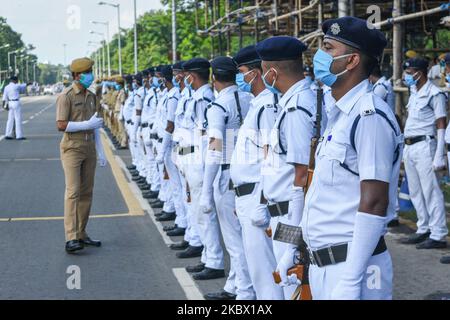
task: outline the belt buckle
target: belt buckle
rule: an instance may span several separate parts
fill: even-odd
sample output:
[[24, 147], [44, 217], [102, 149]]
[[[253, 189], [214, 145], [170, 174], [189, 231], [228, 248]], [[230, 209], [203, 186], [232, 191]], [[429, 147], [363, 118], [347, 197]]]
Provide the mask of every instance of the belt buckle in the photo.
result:
[[275, 206], [276, 206], [278, 213], [279, 216], [282, 216], [281, 209], [279, 202], [276, 202]]
[[239, 198], [241, 196], [239, 191], [239, 187], [235, 187], [237, 188], [234, 188], [236, 194]]
[[307, 250], [308, 252], [310, 263], [314, 265], [317, 265], [317, 263], [313, 253], [313, 251], [312, 251], [308, 248]]
[[336, 262], [334, 258], [333, 251], [332, 253], [332, 249], [333, 248], [329, 247], [327, 249], [330, 260], [332, 265], [336, 264]]

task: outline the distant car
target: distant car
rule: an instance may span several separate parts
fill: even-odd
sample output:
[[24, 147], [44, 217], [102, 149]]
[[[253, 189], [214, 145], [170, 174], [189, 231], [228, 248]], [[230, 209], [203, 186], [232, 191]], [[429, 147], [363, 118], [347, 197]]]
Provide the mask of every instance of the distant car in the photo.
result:
[[44, 95], [48, 95], [46, 94], [53, 95], [54, 93], [53, 88], [50, 86], [46, 86], [44, 89]]

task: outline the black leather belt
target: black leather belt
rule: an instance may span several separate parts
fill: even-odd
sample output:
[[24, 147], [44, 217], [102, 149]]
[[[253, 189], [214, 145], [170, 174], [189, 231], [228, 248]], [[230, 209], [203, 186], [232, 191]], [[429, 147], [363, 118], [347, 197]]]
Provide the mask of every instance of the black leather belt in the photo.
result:
[[16, 102], [20, 100], [18, 99], [8, 99], [8, 101], [11, 101]]
[[158, 140], [159, 138], [158, 134], [152, 133], [154, 134], [150, 134], [150, 139]]
[[[310, 251], [310, 257], [311, 263], [318, 266], [318, 267], [322, 267], [335, 264], [346, 261], [348, 248], [348, 243], [344, 244], [338, 245], [325, 248], [315, 251]], [[374, 256], [382, 253], [386, 251], [387, 249], [386, 243], [384, 237], [381, 237], [372, 255]]]
[[141, 127], [144, 128], [146, 128], [150, 125], [147, 123], [142, 123]]
[[133, 123], [132, 120], [127, 120], [126, 123], [129, 124], [134, 125], [134, 121]]
[[190, 147], [179, 148], [178, 154], [181, 155], [185, 155], [190, 154], [195, 152], [195, 147], [193, 146], [188, 146]]
[[405, 138], [405, 144], [408, 145], [412, 145], [418, 142], [419, 142], [423, 141], [427, 139], [427, 137], [430, 137], [430, 139], [434, 139], [434, 136], [428, 136], [424, 135], [422, 136], [418, 136], [409, 138]]
[[268, 206], [269, 214], [270, 212], [271, 217], [282, 216], [288, 214], [289, 210], [289, 201], [285, 201], [283, 202], [279, 202]]
[[150, 129], [153, 129], [153, 123], [151, 124], [149, 124]]
[[254, 190], [256, 183], [247, 183], [234, 188], [235, 192], [237, 197], [246, 196], [244, 195], [252, 194]]
[[158, 138], [157, 142], [158, 140], [158, 143], [162, 143], [163, 142], [163, 138]]
[[446, 144], [447, 148], [447, 151], [450, 152], [450, 144]]
[[230, 168], [230, 164], [222, 164], [221, 166], [221, 170], [224, 171], [229, 169]]

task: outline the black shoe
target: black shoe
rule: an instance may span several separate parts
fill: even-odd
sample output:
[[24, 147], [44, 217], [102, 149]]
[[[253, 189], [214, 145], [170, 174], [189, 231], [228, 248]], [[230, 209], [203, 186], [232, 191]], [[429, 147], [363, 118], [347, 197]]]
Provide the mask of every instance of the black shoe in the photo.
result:
[[154, 213], [154, 215], [155, 217], [159, 217], [163, 215], [164, 213], [164, 211], [162, 211], [158, 213]]
[[203, 247], [204, 246], [191, 246], [189, 245], [187, 249], [181, 252], [179, 252], [176, 254], [177, 258], [183, 259], [186, 258], [200, 257], [202, 255]]
[[[170, 231], [171, 231], [177, 228], [179, 226], [176, 224], [172, 225], [167, 225], [163, 227], [163, 231], [167, 232]], [[163, 210], [162, 212], [164, 212]], [[155, 215], [156, 217], [156, 214]]]
[[204, 297], [207, 300], [235, 300], [237, 295], [229, 293], [224, 290], [223, 290], [219, 292], [205, 294]]
[[78, 240], [73, 240], [66, 242], [65, 248], [66, 252], [70, 253], [78, 251], [83, 249], [84, 247], [82, 243]]
[[137, 176], [132, 176], [132, 181], [139, 183], [143, 182], [143, 180], [144, 178], [139, 175], [135, 175]]
[[183, 241], [169, 245], [170, 249], [175, 250], [184, 250], [189, 247], [189, 242], [188, 242], [184, 240]]
[[437, 241], [430, 238], [416, 245], [416, 248], [419, 249], [439, 249], [446, 248], [447, 246], [447, 242], [445, 241]]
[[172, 230], [167, 232], [167, 235], [172, 237], [177, 236], [184, 236], [185, 234], [185, 230], [187, 229], [183, 228], [180, 228], [178, 227]]
[[450, 256], [443, 256], [440, 260], [441, 263], [444, 264], [450, 264]]
[[148, 191], [150, 192], [143, 193], [143, 197], [146, 199], [157, 199], [159, 195], [159, 192], [155, 191]]
[[97, 240], [94, 240], [88, 237], [87, 238], [78, 240], [84, 245], [87, 246], [101, 247], [102, 244], [101, 241]]
[[165, 213], [162, 215], [156, 218], [156, 221], [172, 221], [176, 219], [176, 213], [174, 212], [170, 212], [172, 213]]
[[126, 167], [128, 168], [126, 169], [131, 170], [136, 170], [136, 166], [134, 165], [130, 165]]
[[192, 274], [194, 280], [205, 280], [216, 279], [225, 277], [225, 273], [223, 269], [214, 269], [206, 267], [200, 272]]
[[401, 240], [401, 243], [406, 244], [417, 244], [422, 242], [428, 239], [430, 235], [430, 232], [425, 232], [427, 233], [416, 233], [409, 236], [408, 238]]
[[191, 266], [188, 266], [185, 268], [187, 272], [192, 273], [198, 273], [204, 270], [205, 268], [205, 264], [203, 263], [199, 263], [199, 264]]
[[151, 203], [150, 204], [152, 208], [163, 208], [164, 204], [164, 203], [159, 200], [157, 201], [155, 201]]
[[15, 138], [8, 136], [7, 137], [6, 135], [5, 140], [12, 140]]
[[145, 183], [141, 183], [143, 184], [139, 184], [138, 186], [141, 191], [146, 191], [150, 190], [150, 186]]
[[119, 150], [125, 150], [129, 148], [126, 146], [120, 146], [116, 148]]
[[23, 137], [15, 139], [19, 141], [22, 140], [27, 140], [27, 138], [26, 137]]
[[139, 172], [136, 170], [132, 170], [130, 171], [129, 171], [132, 176], [135, 177], [139, 176]]
[[393, 219], [386, 225], [390, 228], [399, 227], [400, 225], [398, 218], [395, 218]]

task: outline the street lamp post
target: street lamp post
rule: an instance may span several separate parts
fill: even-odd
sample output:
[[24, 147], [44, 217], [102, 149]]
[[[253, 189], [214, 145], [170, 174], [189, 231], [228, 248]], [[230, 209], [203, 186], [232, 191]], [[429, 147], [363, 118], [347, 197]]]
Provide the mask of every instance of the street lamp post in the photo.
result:
[[[1, 45], [0, 50], [5, 49], [10, 47], [10, 45], [8, 44], [6, 44], [2, 46]], [[0, 66], [0, 82], [1, 84], [2, 80], [1, 73], [2, 75], [1, 65]], [[8, 64], [8, 68], [9, 70], [9, 66]], [[8, 56], [9, 58], [9, 53]]]
[[92, 24], [101, 24], [106, 26], [106, 32], [107, 52], [108, 71], [108, 76], [111, 76], [111, 69], [110, 52], [110, 46], [109, 41], [110, 43], [109, 23], [108, 21], [104, 22], [96, 21], [91, 21]]
[[106, 5], [117, 8], [118, 14], [118, 47], [119, 67], [119, 72], [121, 76], [122, 74], [122, 63], [121, 44], [121, 29], [120, 8], [120, 4], [115, 4], [101, 1], [101, 2], [98, 3], [98, 5]]
[[[102, 43], [103, 49], [103, 69], [106, 70], [105, 64], [106, 62], [105, 51], [104, 47], [106, 42], [105, 34], [104, 33], [96, 32], [91, 30], [90, 33], [102, 36], [104, 40], [103, 41], [103, 45]], [[110, 76], [111, 72], [110, 67], [108, 70], [108, 73]]]
[[89, 41], [88, 44], [89, 45], [97, 47], [96, 45], [100, 45], [101, 47], [95, 51], [97, 52], [97, 54], [98, 62], [98, 73], [99, 77], [103, 77], [104, 75], [104, 60], [103, 63], [103, 68], [102, 65], [101, 52], [99, 52], [96, 51], [100, 50], [103, 50], [104, 53], [104, 50], [101, 43], [99, 42]]
[[138, 70], [138, 58], [137, 39], [137, 11], [136, 0], [134, 0], [134, 64], [135, 74], [137, 74]]

